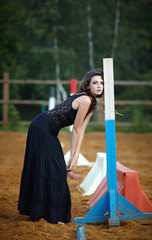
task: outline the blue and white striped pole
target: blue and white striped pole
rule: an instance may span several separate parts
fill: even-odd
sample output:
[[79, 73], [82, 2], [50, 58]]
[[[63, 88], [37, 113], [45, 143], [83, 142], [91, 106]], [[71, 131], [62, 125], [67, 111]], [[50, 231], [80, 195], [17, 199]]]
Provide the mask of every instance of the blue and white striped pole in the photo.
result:
[[115, 116], [114, 95], [114, 82], [113, 63], [113, 59], [111, 58], [107, 58], [103, 59], [104, 80], [104, 90], [105, 110], [105, 117], [106, 137], [106, 144], [107, 164], [107, 183], [109, 198], [109, 214], [110, 216], [109, 221], [109, 225], [119, 225], [118, 213], [117, 204], [117, 180], [116, 159], [116, 149], [115, 128]]

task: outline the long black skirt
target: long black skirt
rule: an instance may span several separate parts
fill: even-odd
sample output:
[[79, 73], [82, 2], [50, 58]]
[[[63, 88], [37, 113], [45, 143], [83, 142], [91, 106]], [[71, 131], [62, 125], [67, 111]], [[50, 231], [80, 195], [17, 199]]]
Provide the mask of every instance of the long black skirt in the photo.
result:
[[58, 133], [60, 129], [59, 128], [51, 117], [44, 113], [39, 115], [33, 120], [29, 128], [26, 145], [24, 164], [22, 174], [20, 190], [19, 198], [18, 207], [20, 214], [28, 215], [35, 221], [43, 218], [49, 222], [53, 223], [57, 223], [60, 221], [66, 223], [71, 220], [71, 198], [69, 188], [67, 182], [67, 173], [66, 166], [62, 149], [61, 145], [57, 137]]

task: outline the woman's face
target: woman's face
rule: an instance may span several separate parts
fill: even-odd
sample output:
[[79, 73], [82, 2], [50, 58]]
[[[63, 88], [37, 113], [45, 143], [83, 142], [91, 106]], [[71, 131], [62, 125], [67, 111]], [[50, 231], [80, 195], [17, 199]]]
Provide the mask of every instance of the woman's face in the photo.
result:
[[91, 95], [93, 95], [95, 97], [98, 95], [102, 94], [103, 90], [103, 85], [104, 81], [103, 81], [102, 77], [97, 75], [97, 76], [92, 77], [90, 82], [89, 87]]

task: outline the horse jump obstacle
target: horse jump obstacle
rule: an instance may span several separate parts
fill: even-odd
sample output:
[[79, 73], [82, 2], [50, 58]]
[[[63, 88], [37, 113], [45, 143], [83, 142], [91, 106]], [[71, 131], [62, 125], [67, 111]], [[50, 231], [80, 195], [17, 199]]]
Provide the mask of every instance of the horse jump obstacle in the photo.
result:
[[[86, 223], [105, 222], [109, 224], [109, 226], [116, 226], [120, 225], [120, 221], [125, 220], [139, 220], [152, 219], [152, 213], [144, 213], [141, 211], [125, 198], [117, 191], [117, 181], [116, 158], [116, 152], [115, 129], [115, 119], [114, 96], [114, 88], [113, 65], [113, 58], [107, 58], [103, 59], [104, 77], [105, 106], [105, 116], [106, 138], [106, 143], [107, 165], [107, 191], [98, 201], [87, 213], [82, 219], [81, 217], [73, 219], [73, 224], [82, 225]], [[121, 214], [118, 213], [121, 212]]]
[[[141, 211], [144, 213], [152, 212], [152, 204], [144, 192], [140, 185], [139, 177], [139, 173], [133, 170], [128, 168], [121, 164], [122, 163], [117, 162], [117, 191], [124, 197], [128, 200], [134, 205]], [[107, 192], [107, 177], [106, 175], [104, 179], [103, 179], [98, 187], [88, 202], [88, 203], [90, 206], [90, 207], [94, 206], [99, 199]]]

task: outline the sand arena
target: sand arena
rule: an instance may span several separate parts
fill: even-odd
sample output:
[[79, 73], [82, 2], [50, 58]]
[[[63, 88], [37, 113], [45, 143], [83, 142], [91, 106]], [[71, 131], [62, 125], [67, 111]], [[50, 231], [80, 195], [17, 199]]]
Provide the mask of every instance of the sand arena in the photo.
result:
[[[0, 240], [25, 240], [29, 239], [36, 240], [50, 240], [54, 239], [58, 240], [69, 239], [69, 240], [76, 239], [76, 231], [77, 227], [71, 223], [64, 225], [57, 225], [51, 224], [42, 219], [37, 222], [32, 222], [28, 216], [19, 215], [17, 208], [20, 180], [23, 163], [26, 138], [26, 133], [12, 132], [0, 132], [0, 181], [1, 185], [0, 192]], [[116, 133], [117, 156], [117, 160], [126, 166], [140, 173], [140, 180], [141, 186], [150, 200], [152, 201], [152, 134]], [[152, 239], [152, 224], [143, 224], [136, 221], [123, 221], [119, 227], [114, 227], [108, 228], [108, 224], [89, 224], [85, 226], [86, 240], [119, 239]], [[81, 153], [90, 161], [95, 161], [97, 152], [106, 152], [105, 133], [103, 132], [93, 132], [91, 133], [86, 133], [81, 150]], [[82, 192], [77, 189], [81, 181], [80, 180], [70, 179], [68, 176], [68, 183], [70, 188], [72, 200], [72, 218], [77, 217], [83, 217], [89, 209], [87, 202], [90, 198], [90, 196], [82, 196]], [[69, 133], [65, 132], [61, 132], [59, 137], [64, 146], [63, 150], [65, 154], [69, 149]], [[81, 176], [83, 180], [90, 169], [89, 167], [78, 167], [75, 172]]]

